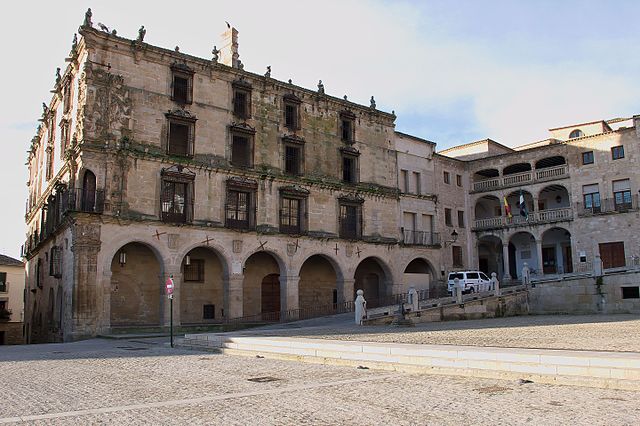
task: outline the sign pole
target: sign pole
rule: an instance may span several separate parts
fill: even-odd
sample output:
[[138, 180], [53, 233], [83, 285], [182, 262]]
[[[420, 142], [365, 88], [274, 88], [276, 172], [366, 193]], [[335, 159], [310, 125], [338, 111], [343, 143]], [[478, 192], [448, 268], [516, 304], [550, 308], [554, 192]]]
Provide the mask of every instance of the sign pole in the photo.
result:
[[169, 294], [170, 302], [170, 344], [171, 348], [174, 348], [174, 343], [173, 322], [173, 294], [171, 294], [170, 296]]

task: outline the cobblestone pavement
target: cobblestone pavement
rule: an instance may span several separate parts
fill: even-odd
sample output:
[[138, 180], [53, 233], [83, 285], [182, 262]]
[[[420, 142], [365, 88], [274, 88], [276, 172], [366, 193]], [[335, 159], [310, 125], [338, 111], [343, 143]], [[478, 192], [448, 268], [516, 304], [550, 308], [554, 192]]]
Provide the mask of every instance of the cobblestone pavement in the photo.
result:
[[15, 423], [23, 420], [31, 424], [120, 424], [132, 425], [145, 424], [306, 425], [367, 425], [371, 424], [490, 425], [501, 424], [570, 425], [637, 425], [640, 421], [639, 392], [519, 383], [510, 381], [410, 374], [245, 357], [238, 357], [171, 349], [161, 339], [113, 340], [96, 339], [77, 343], [4, 347], [0, 349], [0, 388], [3, 392], [0, 407], [0, 423]]
[[324, 324], [321, 319], [304, 321], [305, 327], [299, 329], [300, 323], [292, 323], [289, 327], [277, 325], [246, 331], [247, 334], [276, 335], [347, 340], [420, 344], [441, 344], [549, 349], [620, 351], [640, 352], [640, 315], [536, 315], [501, 318], [460, 321], [437, 322], [418, 324], [412, 328], [397, 328], [389, 326], [354, 326], [351, 313], [350, 316], [342, 315]]

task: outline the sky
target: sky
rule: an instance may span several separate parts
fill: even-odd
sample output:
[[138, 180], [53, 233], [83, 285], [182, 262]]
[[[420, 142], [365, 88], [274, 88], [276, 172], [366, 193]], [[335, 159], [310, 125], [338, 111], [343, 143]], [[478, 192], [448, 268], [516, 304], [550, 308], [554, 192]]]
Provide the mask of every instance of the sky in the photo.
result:
[[547, 138], [547, 129], [589, 121], [640, 114], [640, 58], [638, 54], [640, 1], [575, 1], [571, 0], [501, 1], [457, 1], [325, 0], [320, 2], [287, 0], [231, 0], [175, 2], [155, 1], [76, 1], [55, 2], [22, 0], [4, 8], [0, 31], [4, 51], [0, 77], [6, 83], [0, 108], [1, 166], [0, 253], [18, 257], [25, 238], [24, 212], [27, 180], [26, 153], [41, 115], [41, 102], [50, 102], [56, 67], [64, 67], [74, 33], [82, 22], [87, 8], [92, 7], [94, 26], [99, 22], [116, 29], [119, 35], [134, 39], [141, 24], [147, 29], [145, 42], [168, 48], [179, 46], [181, 52], [210, 59], [213, 46], [219, 44], [226, 20], [239, 30], [239, 53], [246, 70], [262, 74], [270, 64], [273, 78], [314, 89], [321, 78], [327, 93], [367, 105], [372, 94], [380, 110], [397, 113], [396, 129], [436, 142], [438, 150], [488, 137], [510, 147]]

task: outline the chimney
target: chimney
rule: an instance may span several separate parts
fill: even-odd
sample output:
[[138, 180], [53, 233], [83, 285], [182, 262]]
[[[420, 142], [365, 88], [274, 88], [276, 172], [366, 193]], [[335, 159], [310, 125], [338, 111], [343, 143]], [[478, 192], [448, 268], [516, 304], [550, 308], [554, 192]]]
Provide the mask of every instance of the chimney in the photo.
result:
[[238, 48], [238, 31], [227, 23], [228, 28], [225, 32], [221, 34], [222, 40], [222, 45], [220, 49], [220, 55], [219, 62], [225, 65], [230, 66], [234, 68], [238, 68], [239, 57]]

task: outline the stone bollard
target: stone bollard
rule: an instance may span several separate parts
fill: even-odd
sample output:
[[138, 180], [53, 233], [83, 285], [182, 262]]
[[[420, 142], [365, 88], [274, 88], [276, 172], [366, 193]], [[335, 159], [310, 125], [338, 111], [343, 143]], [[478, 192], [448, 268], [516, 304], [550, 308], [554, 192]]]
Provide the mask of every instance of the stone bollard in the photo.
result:
[[363, 318], [366, 318], [366, 301], [363, 296], [364, 292], [360, 289], [356, 292], [357, 296], [354, 302], [355, 308], [355, 323], [358, 325], [362, 325]]
[[501, 295], [500, 288], [500, 284], [498, 279], [497, 278], [497, 274], [494, 272], [492, 272], [491, 275], [491, 279], [492, 287], [494, 291], [495, 296], [499, 296]]
[[463, 291], [462, 287], [462, 283], [460, 282], [459, 278], [454, 278], [454, 288], [456, 300], [458, 304], [462, 304], [463, 303], [462, 296]]

